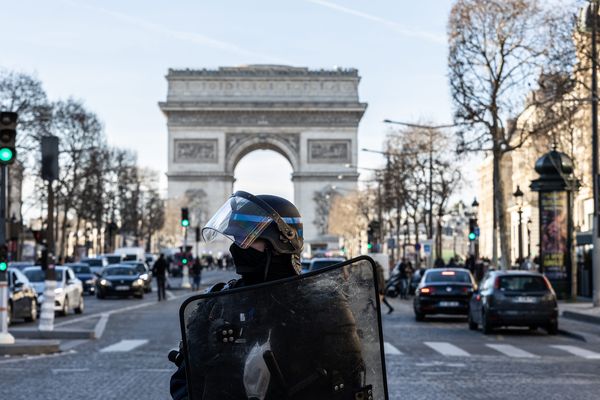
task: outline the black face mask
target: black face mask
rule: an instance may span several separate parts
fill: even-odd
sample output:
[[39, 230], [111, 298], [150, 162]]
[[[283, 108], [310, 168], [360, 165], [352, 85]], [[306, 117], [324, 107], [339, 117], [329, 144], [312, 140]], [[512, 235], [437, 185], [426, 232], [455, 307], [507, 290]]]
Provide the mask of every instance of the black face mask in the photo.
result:
[[264, 252], [259, 251], [253, 248], [242, 249], [235, 244], [231, 244], [230, 251], [236, 268], [236, 272], [242, 276], [246, 282], [251, 284], [266, 281], [280, 279], [296, 275], [291, 260], [291, 255], [287, 254], [273, 254], [272, 250], [267, 248]]

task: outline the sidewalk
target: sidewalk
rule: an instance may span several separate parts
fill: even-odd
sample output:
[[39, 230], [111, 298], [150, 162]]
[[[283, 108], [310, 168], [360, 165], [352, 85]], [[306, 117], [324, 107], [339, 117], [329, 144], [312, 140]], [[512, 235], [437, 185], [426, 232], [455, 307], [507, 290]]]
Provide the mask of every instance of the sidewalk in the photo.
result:
[[596, 324], [600, 324], [600, 307], [595, 307], [594, 309], [592, 302], [577, 302], [573, 303], [559, 302], [559, 312], [562, 317], [588, 323]]

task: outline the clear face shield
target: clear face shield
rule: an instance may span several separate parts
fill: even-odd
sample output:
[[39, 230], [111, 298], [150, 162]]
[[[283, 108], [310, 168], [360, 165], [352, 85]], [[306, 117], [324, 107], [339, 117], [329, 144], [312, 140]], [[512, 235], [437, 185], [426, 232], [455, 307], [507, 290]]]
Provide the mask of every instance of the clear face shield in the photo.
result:
[[202, 238], [207, 242], [211, 242], [217, 239], [221, 235], [229, 239], [241, 248], [246, 249], [250, 246], [273, 221], [272, 215], [268, 211], [246, 198], [233, 195], [221, 207], [202, 229]]

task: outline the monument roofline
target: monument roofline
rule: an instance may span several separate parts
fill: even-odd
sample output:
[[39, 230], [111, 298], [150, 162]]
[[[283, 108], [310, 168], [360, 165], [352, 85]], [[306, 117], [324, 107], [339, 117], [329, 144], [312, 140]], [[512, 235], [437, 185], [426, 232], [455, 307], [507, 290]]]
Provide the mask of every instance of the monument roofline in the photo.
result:
[[353, 68], [343, 68], [312, 70], [305, 67], [297, 67], [282, 65], [258, 64], [233, 67], [220, 67], [217, 69], [174, 69], [170, 68], [166, 76], [167, 80], [181, 78], [192, 78], [196, 77], [203, 78], [218, 78], [255, 77], [257, 78], [266, 77], [270, 78], [279, 77], [285, 78], [304, 77], [313, 79], [322, 77], [327, 78], [336, 77], [355, 78], [359, 79], [358, 70]]

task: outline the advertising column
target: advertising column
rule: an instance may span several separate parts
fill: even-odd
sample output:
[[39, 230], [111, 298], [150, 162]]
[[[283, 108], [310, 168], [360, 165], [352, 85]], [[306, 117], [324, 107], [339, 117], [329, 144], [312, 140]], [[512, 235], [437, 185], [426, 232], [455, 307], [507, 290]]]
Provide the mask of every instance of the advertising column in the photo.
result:
[[547, 192], [540, 192], [540, 250], [541, 256], [540, 260], [541, 270], [550, 281], [556, 292], [559, 298], [567, 298], [570, 293], [570, 270], [567, 268], [570, 260], [569, 255], [570, 251], [568, 243], [568, 193], [565, 191], [549, 191]]

